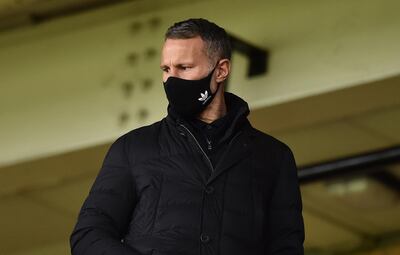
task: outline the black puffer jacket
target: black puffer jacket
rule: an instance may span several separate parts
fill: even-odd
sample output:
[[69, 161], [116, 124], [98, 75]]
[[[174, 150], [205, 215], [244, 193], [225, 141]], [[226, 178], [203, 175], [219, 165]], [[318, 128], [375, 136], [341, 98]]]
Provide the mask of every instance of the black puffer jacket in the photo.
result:
[[170, 113], [160, 121], [134, 130], [118, 138], [111, 146], [104, 160], [103, 165], [81, 209], [77, 223], [70, 238], [72, 255], [104, 255], [118, 254], [129, 255], [230, 255], [303, 254], [304, 229], [302, 214], [302, 205], [297, 175], [295, 160], [289, 147], [284, 143], [252, 127], [247, 119], [249, 111], [247, 103], [239, 97], [231, 93], [225, 92], [228, 108], [237, 112], [225, 135], [229, 139], [223, 156], [217, 165], [213, 167], [184, 120]]

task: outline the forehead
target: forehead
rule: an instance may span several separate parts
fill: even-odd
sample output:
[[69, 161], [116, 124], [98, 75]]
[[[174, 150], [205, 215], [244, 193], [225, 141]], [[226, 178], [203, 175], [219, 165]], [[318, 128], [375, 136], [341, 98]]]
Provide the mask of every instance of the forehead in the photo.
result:
[[205, 44], [203, 40], [199, 37], [193, 37], [195, 38], [183, 39], [167, 39], [164, 43], [162, 50], [162, 61], [181, 60], [187, 59], [190, 60], [194, 60], [197, 58], [202, 58], [207, 57], [205, 49]]

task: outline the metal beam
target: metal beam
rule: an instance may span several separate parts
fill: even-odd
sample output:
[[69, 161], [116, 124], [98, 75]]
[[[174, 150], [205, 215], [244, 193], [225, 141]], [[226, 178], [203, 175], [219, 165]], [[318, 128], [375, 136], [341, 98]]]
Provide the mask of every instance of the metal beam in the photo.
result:
[[[400, 145], [395, 146], [379, 150], [372, 151], [368, 153], [351, 156], [331, 161], [327, 161], [316, 164], [299, 167], [299, 171], [298, 174], [300, 182], [304, 183], [320, 179], [343, 175], [362, 173], [370, 173], [382, 170], [382, 165], [392, 164], [390, 163], [400, 162]], [[380, 174], [377, 175], [384, 179], [388, 179]]]
[[265, 49], [258, 47], [251, 43], [231, 34], [228, 35], [230, 39], [233, 51], [236, 51], [246, 56], [249, 60], [249, 64], [247, 72], [247, 76], [250, 77], [266, 74], [268, 67], [268, 63], [269, 51]]
[[377, 181], [398, 194], [400, 194], [400, 181], [398, 177], [392, 173], [385, 170], [383, 171], [376, 171], [369, 174], [369, 177], [373, 178], [376, 182]]

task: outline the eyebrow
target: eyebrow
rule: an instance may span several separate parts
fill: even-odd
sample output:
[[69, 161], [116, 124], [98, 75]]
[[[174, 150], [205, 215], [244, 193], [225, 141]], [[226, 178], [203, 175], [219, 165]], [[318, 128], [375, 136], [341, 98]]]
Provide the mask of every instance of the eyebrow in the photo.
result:
[[[192, 66], [195, 64], [192, 62], [184, 62], [182, 63], [181, 63], [173, 65], [174, 66], [178, 67], [181, 66]], [[161, 64], [160, 67], [161, 68], [169, 67], [169, 65], [165, 64]]]

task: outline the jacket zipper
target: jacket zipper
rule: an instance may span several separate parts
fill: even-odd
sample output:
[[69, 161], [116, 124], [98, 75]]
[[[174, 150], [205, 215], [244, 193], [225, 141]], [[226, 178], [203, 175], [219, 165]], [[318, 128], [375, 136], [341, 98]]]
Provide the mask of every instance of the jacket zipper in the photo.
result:
[[[192, 133], [187, 127], [182, 124], [178, 124], [187, 130], [188, 133], [192, 136], [196, 143], [198, 147], [199, 147], [203, 154], [206, 158], [207, 159], [212, 171], [213, 172], [214, 172], [214, 168], [209, 158], [200, 145], [198, 141]], [[242, 131], [240, 131], [232, 138], [228, 145], [227, 150], [228, 150], [230, 146], [236, 137], [239, 136], [240, 133], [242, 133]], [[223, 159], [224, 158], [227, 151], [222, 155], [221, 159]]]
[[210, 141], [207, 137], [206, 139], [208, 146], [208, 150], [212, 150], [212, 148], [211, 139]]
[[182, 124], [178, 124], [187, 130], [188, 133], [192, 136], [196, 143], [198, 147], [199, 147], [203, 154], [206, 158], [212, 171], [213, 172], [214, 172], [214, 168], [209, 158], [202, 148], [197, 140], [190, 130], [185, 126]]

